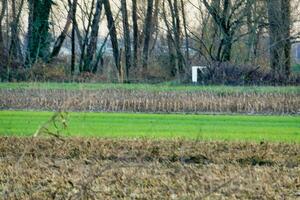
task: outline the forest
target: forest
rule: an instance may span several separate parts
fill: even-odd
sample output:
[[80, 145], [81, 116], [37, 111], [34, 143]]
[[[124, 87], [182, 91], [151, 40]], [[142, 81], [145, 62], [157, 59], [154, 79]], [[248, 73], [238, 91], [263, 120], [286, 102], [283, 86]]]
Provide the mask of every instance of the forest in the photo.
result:
[[296, 85], [300, 83], [300, 47], [299, 0], [146, 0], [32, 0], [0, 0], [0, 80], [13, 82], [24, 81], [87, 82], [149, 83], [172, 81], [178, 83], [191, 83], [191, 66], [206, 66], [207, 70], [201, 74], [201, 83], [208, 84], [247, 85]]

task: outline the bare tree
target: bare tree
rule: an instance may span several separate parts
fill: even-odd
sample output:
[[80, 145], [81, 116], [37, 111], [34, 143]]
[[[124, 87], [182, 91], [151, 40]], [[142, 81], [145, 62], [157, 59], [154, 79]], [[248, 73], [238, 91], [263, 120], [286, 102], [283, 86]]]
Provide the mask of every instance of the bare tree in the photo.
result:
[[[72, 50], [71, 57], [71, 74], [74, 74], [75, 70], [76, 56], [76, 52], [75, 35], [77, 25], [76, 20], [77, 4], [77, 0], [73, 0], [73, 5], [71, 9], [72, 10], [71, 13], [71, 18], [73, 23], [72, 24], [72, 28], [71, 43], [72, 47], [71, 52]], [[70, 5], [70, 2], [69, 3]]]
[[56, 40], [54, 44], [54, 46], [52, 52], [50, 56], [50, 60], [51, 59], [59, 55], [59, 53], [67, 35], [72, 23], [72, 19], [74, 16], [73, 17], [74, 6], [78, 7], [77, 6], [77, 0], [73, 0], [73, 3], [70, 2], [72, 0], [69, 0], [69, 8], [66, 24], [65, 25], [62, 32], [61, 32], [59, 36]]
[[137, 0], [132, 0], [132, 15], [133, 33], [133, 67], [136, 68], [138, 64], [138, 58], [139, 40], [139, 33], [138, 35], [139, 30], [138, 23], [137, 6]]
[[245, 7], [245, 0], [237, 0], [233, 2], [232, 0], [222, 0], [222, 4], [220, 1], [214, 1], [210, 4], [207, 0], [203, 0], [203, 3], [209, 13], [220, 30], [221, 32], [221, 38], [217, 52], [215, 60], [218, 61], [230, 61], [231, 59], [232, 47], [234, 43], [240, 36], [236, 36], [240, 29], [244, 25], [243, 21], [246, 16]]
[[94, 65], [92, 65], [96, 51], [97, 47], [98, 34], [99, 30], [101, 13], [102, 9], [102, 0], [97, 0], [95, 13], [94, 14], [91, 30], [90, 40], [87, 49], [87, 55], [85, 58], [84, 72], [85, 71], [91, 72], [93, 71], [92, 66]]
[[[169, 6], [169, 10], [171, 19], [171, 22], [168, 21], [167, 12], [165, 8], [165, 1], [162, 3], [164, 3], [163, 7], [164, 11], [164, 18], [165, 24], [167, 28], [168, 34], [168, 41], [170, 60], [171, 58], [170, 63], [172, 66], [173, 62], [175, 67], [173, 70], [173, 74], [176, 75], [180, 81], [183, 77], [185, 71], [184, 68], [185, 61], [181, 49], [182, 42], [181, 31], [180, 13], [179, 10], [178, 1], [176, 0], [167, 0]], [[174, 61], [171, 60], [174, 59]]]
[[189, 36], [188, 29], [187, 25], [188, 26], [186, 18], [185, 4], [184, 4], [183, 0], [180, 0], [181, 5], [182, 17], [183, 21], [183, 25], [185, 36], [185, 46], [186, 50], [185, 53], [185, 61], [186, 61], [185, 65], [188, 66], [190, 65], [190, 58], [189, 47], [190, 49], [189, 44]]
[[16, 1], [14, 0], [12, 0], [12, 6], [11, 4], [12, 12], [12, 21], [10, 26], [11, 32], [11, 40], [10, 44], [9, 51], [10, 58], [18, 60], [23, 60], [22, 56], [21, 45], [20, 34], [19, 36], [20, 23], [19, 25], [21, 15], [23, 8], [24, 0], [19, 1], [18, 5], [16, 5]]
[[117, 32], [116, 27], [111, 8], [109, 1], [110, 0], [103, 0], [103, 2], [107, 19], [108, 24], [108, 28], [110, 35], [112, 45], [113, 49], [113, 53], [115, 61], [115, 65], [118, 72], [119, 81], [121, 78], [122, 80], [122, 71], [120, 63], [120, 56], [118, 40], [117, 36]]
[[291, 4], [290, 0], [283, 0], [281, 1], [282, 7], [282, 28], [284, 44], [284, 52], [285, 58], [283, 66], [283, 72], [286, 79], [288, 79], [291, 73], [291, 27], [292, 23], [291, 18]]
[[125, 81], [128, 81], [129, 77], [129, 70], [131, 67], [131, 43], [129, 26], [127, 8], [127, 4], [126, 0], [121, 0], [121, 10], [123, 18], [122, 17], [123, 29], [124, 36], [125, 52], [125, 60], [126, 64], [125, 73]]
[[[90, 9], [86, 1], [83, 1], [84, 7], [90, 10], [86, 10], [80, 6], [79, 7], [82, 14], [81, 20], [84, 30], [84, 37], [79, 36], [81, 35], [79, 30], [78, 28], [77, 22], [76, 20], [77, 29], [76, 27], [77, 37], [78, 35], [81, 39], [81, 52], [79, 64], [79, 71], [82, 72], [84, 71], [84, 66], [83, 68], [85, 58], [86, 56], [86, 49], [89, 43], [89, 36], [92, 25], [93, 15], [94, 8], [95, 4], [95, 0], [92, 0], [91, 2]], [[85, 17], [87, 18], [85, 21]], [[87, 25], [86, 23], [87, 20]]]
[[248, 34], [246, 43], [247, 51], [246, 55], [245, 62], [249, 62], [253, 64], [256, 64], [257, 57], [259, 56], [258, 53], [258, 45], [261, 35], [262, 37], [262, 32], [266, 27], [266, 2], [264, 1], [259, 1], [247, 0], [245, 12], [246, 12], [246, 22], [247, 30]]
[[148, 64], [149, 51], [149, 47], [151, 36], [152, 25], [153, 15], [153, 0], [147, 0], [147, 9], [146, 16], [144, 24], [144, 41], [143, 54], [142, 59], [143, 57], [142, 63], [143, 61], [143, 72], [144, 74], [147, 70]]
[[291, 22], [290, 17], [290, 0], [267, 0], [268, 10], [269, 25], [270, 45], [270, 65], [272, 69], [275, 80], [282, 79], [283, 82], [290, 74], [290, 54], [291, 50], [290, 33], [290, 26]]
[[155, 0], [154, 5], [153, 17], [151, 29], [151, 35], [149, 51], [149, 56], [151, 56], [151, 55], [155, 49], [155, 48], [159, 33], [159, 15], [161, 7], [160, 6], [162, 5], [160, 0]]
[[177, 70], [176, 56], [176, 52], [175, 48], [174, 41], [172, 34], [171, 26], [168, 20], [165, 0], [163, 2], [163, 19], [165, 23], [167, 29], [167, 33], [166, 38], [167, 36], [167, 41], [169, 56], [169, 64], [171, 67], [171, 74], [174, 76], [176, 76]]
[[7, 4], [7, 0], [2, 0], [1, 3], [0, 21], [0, 48], [4, 50], [4, 46], [3, 31], [3, 20], [5, 15]]
[[176, 50], [177, 55], [178, 77], [181, 78], [182, 78], [182, 74], [184, 73], [184, 57], [182, 56], [181, 47], [182, 42], [181, 39], [181, 27], [180, 16], [179, 11], [178, 4], [177, 0], [174, 0], [173, 3], [173, 9], [172, 6], [171, 0], [168, 0], [169, 2], [172, 15], [172, 20], [174, 36], [175, 41], [174, 39]]

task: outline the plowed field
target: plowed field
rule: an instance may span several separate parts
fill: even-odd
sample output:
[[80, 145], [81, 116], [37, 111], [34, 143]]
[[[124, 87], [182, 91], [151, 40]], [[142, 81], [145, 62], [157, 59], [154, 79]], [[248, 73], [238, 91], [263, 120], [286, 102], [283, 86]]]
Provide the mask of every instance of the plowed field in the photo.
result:
[[122, 140], [88, 139], [76, 138], [70, 139], [38, 138], [27, 138], [1, 137], [0, 142], [0, 194], [3, 199], [123, 199], [256, 199], [296, 199], [300, 197], [300, 144], [239, 143], [187, 141], [175, 140], [161, 141], [149, 140]]

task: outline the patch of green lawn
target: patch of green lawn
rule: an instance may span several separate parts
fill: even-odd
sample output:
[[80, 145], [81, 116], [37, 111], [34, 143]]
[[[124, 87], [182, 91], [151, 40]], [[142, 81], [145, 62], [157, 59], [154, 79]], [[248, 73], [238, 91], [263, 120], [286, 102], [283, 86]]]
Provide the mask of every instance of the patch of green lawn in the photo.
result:
[[300, 64], [296, 64], [292, 66], [292, 71], [295, 73], [300, 73]]
[[[69, 113], [69, 125], [65, 135], [70, 136], [96, 137], [111, 138], [147, 138], [162, 139], [179, 138], [190, 139], [213, 140], [248, 141], [261, 141], [263, 140], [277, 142], [300, 142], [300, 116], [240, 116], [236, 115], [232, 116], [218, 115], [175, 115], [153, 114], [138, 114], [92, 113]], [[30, 136], [34, 134], [38, 127], [50, 118], [54, 114], [49, 112], [5, 111], [0, 111], [0, 136]]]
[[175, 85], [167, 83], [157, 84], [149, 85], [151, 84], [114, 84], [92, 83], [43, 83], [35, 82], [29, 83], [0, 83], [0, 89], [54, 89], [77, 90], [91, 90], [114, 89], [134, 90], [153, 91], [157, 91], [161, 92], [166, 91], [179, 91], [202, 92], [225, 93], [243, 93], [247, 92], [249, 93], [253, 92], [258, 93], [287, 93], [300, 94], [300, 87], [292, 86], [284, 87], [262, 86], [207, 86], [179, 85]]

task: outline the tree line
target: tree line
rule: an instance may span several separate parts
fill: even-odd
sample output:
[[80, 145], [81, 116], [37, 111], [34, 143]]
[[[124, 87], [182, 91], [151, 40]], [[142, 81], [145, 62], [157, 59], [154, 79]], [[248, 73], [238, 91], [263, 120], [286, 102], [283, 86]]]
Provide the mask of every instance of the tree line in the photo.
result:
[[[112, 65], [115, 77], [120, 82], [128, 82], [137, 77], [144, 81], [154, 76], [164, 76], [184, 82], [189, 79], [191, 64], [204, 64], [208, 66], [209, 76], [212, 80], [221, 70], [223, 74], [235, 73], [229, 66], [238, 66], [233, 69], [242, 69], [237, 76], [249, 77], [263, 68], [267, 70], [271, 80], [286, 82], [291, 76], [292, 56], [292, 44], [298, 42], [300, 34], [297, 30], [299, 9], [297, 0], [155, 0], [67, 0], [63, 1], [49, 0], [1, 0], [0, 7], [0, 71], [2, 80], [9, 80], [16, 70], [20, 68], [29, 71], [33, 66], [46, 65], [56, 62], [61, 55], [62, 48], [67, 48], [69, 52], [67, 61], [61, 61], [70, 77], [85, 73], [94, 74], [102, 74], [108, 65]], [[107, 53], [107, 45], [111, 47], [111, 53]], [[58, 17], [63, 16], [63, 20]]]

